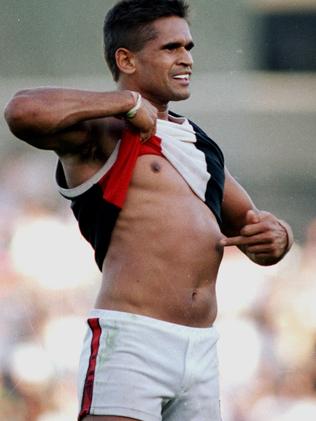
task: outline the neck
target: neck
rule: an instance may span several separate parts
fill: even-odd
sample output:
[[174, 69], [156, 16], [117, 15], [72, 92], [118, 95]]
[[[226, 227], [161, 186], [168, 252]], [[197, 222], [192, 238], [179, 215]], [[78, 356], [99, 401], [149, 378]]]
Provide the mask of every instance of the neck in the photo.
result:
[[158, 111], [158, 118], [162, 120], [169, 120], [168, 110], [166, 107], [166, 110], [162, 111]]
[[145, 94], [138, 88], [132, 86], [121, 81], [119, 81], [117, 85], [118, 90], [129, 90], [137, 92], [139, 92], [142, 96], [144, 98], [148, 101], [155, 107], [157, 108], [158, 112], [158, 118], [164, 120], [168, 120], [168, 103], [162, 103], [155, 99], [150, 97]]
[[152, 98], [145, 95], [147, 94], [143, 94], [140, 92], [143, 97], [144, 98], [152, 104], [158, 111], [158, 118], [164, 120], [168, 120], [168, 103], [164, 103], [160, 102], [154, 98]]

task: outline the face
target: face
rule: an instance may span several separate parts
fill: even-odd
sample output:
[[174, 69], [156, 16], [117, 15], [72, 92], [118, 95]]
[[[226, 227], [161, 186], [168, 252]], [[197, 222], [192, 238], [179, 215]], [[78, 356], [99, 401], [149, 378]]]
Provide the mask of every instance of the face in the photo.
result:
[[190, 50], [194, 47], [188, 24], [185, 19], [177, 17], [168, 17], [159, 19], [153, 23], [155, 29], [157, 33], [156, 38], [147, 42], [142, 50], [135, 54], [135, 72], [133, 77], [136, 84], [135, 89], [139, 91], [142, 95], [160, 109], [164, 107], [170, 101], [177, 101], [187, 99], [190, 95], [190, 80], [193, 62]]

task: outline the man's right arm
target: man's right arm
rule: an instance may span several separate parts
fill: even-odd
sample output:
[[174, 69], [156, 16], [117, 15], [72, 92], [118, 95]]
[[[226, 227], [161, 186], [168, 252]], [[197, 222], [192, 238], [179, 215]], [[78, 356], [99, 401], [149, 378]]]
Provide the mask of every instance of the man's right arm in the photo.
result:
[[[122, 116], [135, 106], [136, 97], [134, 93], [130, 91], [96, 92], [72, 89], [54, 88], [38, 88], [18, 92], [8, 104], [5, 110], [5, 117], [10, 129], [15, 136], [38, 148], [54, 150], [58, 153], [71, 153], [79, 149], [84, 144], [91, 140], [92, 125], [106, 117], [115, 116]], [[151, 135], [155, 125], [156, 115], [156, 109], [143, 98], [141, 108], [131, 122], [141, 133], [143, 138]]]

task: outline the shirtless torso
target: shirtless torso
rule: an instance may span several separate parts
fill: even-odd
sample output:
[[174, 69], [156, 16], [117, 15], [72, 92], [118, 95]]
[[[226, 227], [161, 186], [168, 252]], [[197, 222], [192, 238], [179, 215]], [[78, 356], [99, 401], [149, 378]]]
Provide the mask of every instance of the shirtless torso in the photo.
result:
[[[143, 155], [138, 158], [133, 173], [125, 203], [112, 233], [111, 242], [102, 267], [102, 284], [95, 304], [95, 308], [125, 311], [148, 316], [181, 324], [195, 326], [208, 326], [212, 324], [216, 316], [215, 282], [223, 248], [218, 242], [222, 237], [217, 221], [212, 212], [191, 189], [184, 179], [169, 161], [163, 157], [154, 155]], [[75, 158], [62, 160], [68, 187], [77, 187], [97, 172], [104, 163], [102, 159], [95, 166]], [[117, 129], [111, 137], [112, 148], [107, 152], [110, 154], [120, 138], [124, 125], [120, 128], [116, 120]]]
[[[145, 155], [138, 158], [133, 173], [126, 200], [112, 233], [110, 245], [102, 266], [102, 282], [95, 304], [95, 308], [131, 312], [185, 325], [199, 327], [210, 326], [216, 318], [217, 310], [215, 283], [222, 257], [224, 246], [237, 245], [254, 261], [263, 265], [275, 263], [283, 256], [290, 244], [286, 230], [274, 216], [264, 211], [260, 217], [248, 214], [256, 209], [249, 197], [225, 168], [225, 182], [222, 206], [223, 225], [220, 230], [216, 217], [201, 199], [194, 193], [180, 174], [165, 158], [154, 155]], [[93, 119], [89, 122], [74, 121], [74, 108], [80, 108], [83, 94], [87, 96], [84, 108], [94, 107], [93, 116], [98, 118], [98, 113], [120, 114], [130, 107], [134, 100], [127, 100], [126, 91], [104, 94], [50, 88], [31, 91], [20, 91], [7, 107], [6, 116], [13, 133], [35, 146], [56, 151], [62, 163], [68, 187], [73, 188], [83, 183], [99, 171], [114, 150], [126, 125], [124, 121], [110, 116], [104, 119]], [[155, 132], [155, 123], [147, 124], [150, 119], [152, 110], [149, 102], [144, 99], [144, 105], [132, 124], [145, 127], [146, 140]], [[58, 103], [68, 95], [68, 110], [64, 101], [62, 109]], [[157, 117], [168, 120], [168, 113], [162, 112]], [[53, 129], [65, 125], [54, 134]], [[224, 235], [236, 235], [228, 240]], [[90, 111], [85, 109], [84, 114], [89, 115]]]
[[215, 218], [203, 202], [195, 195], [175, 169], [163, 158], [147, 155], [139, 158], [135, 169], [125, 205], [120, 215], [112, 235], [111, 244], [103, 265], [103, 280], [101, 290], [97, 298], [96, 307], [128, 311], [150, 316], [182, 324], [189, 324], [193, 326], [204, 326], [212, 324], [216, 315], [215, 281], [223, 250], [219, 245], [219, 241], [222, 236]]

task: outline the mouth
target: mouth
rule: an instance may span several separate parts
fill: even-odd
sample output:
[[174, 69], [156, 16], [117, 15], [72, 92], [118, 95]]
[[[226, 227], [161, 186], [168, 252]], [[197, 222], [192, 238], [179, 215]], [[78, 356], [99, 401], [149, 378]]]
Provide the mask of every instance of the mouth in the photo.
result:
[[189, 82], [191, 78], [191, 74], [189, 73], [185, 73], [181, 74], [178, 74], [173, 76], [173, 79], [180, 80], [184, 81]]

